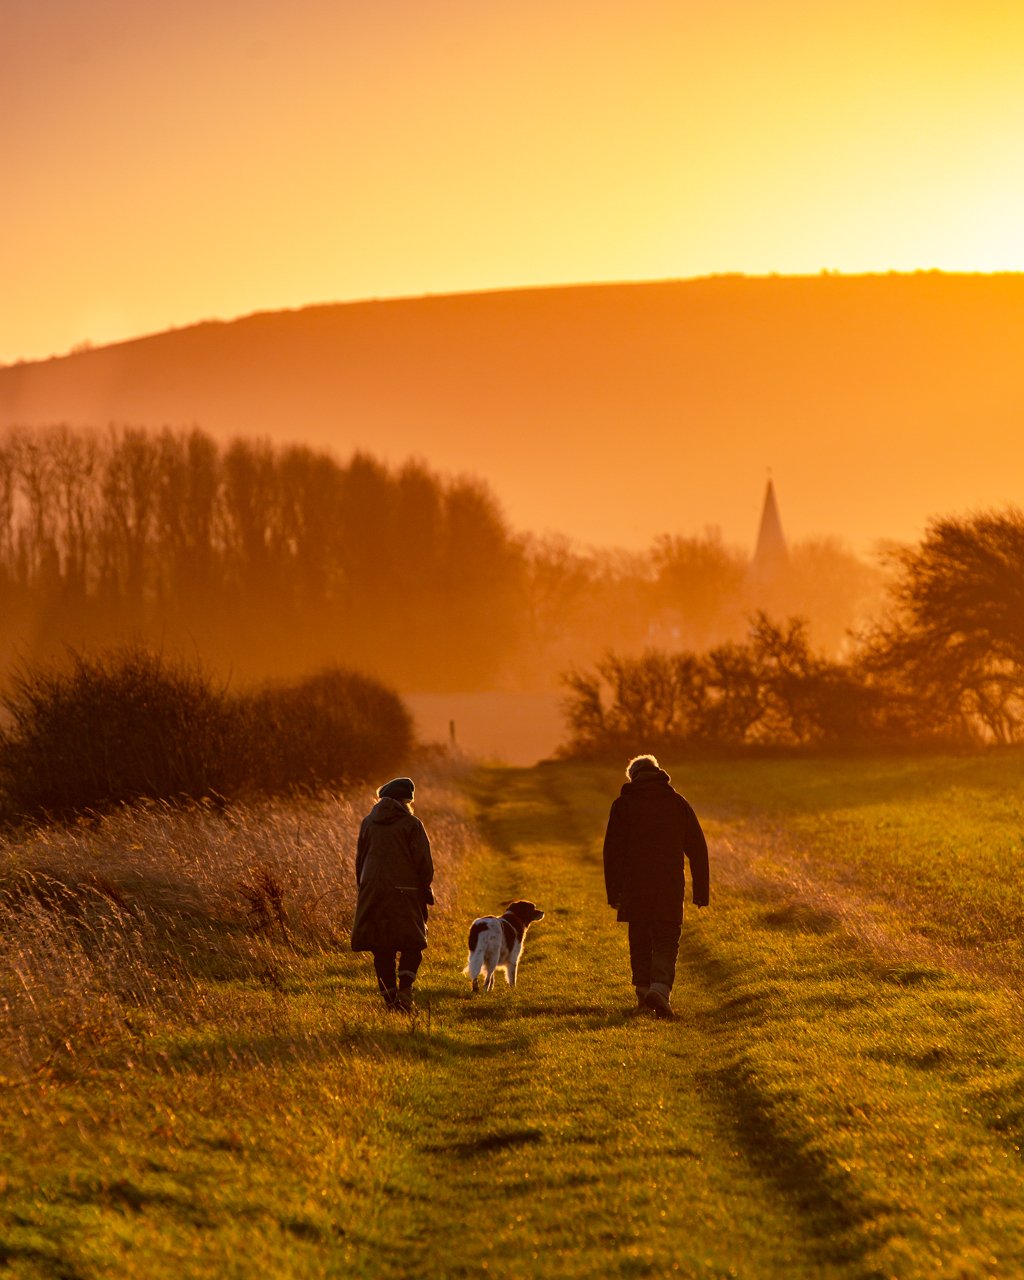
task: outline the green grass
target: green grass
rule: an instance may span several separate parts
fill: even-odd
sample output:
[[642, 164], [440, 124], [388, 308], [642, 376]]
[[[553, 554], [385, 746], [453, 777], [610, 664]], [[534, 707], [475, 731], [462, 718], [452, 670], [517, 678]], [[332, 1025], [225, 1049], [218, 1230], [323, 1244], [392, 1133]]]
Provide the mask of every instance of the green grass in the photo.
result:
[[[341, 949], [298, 949], [274, 978], [203, 973], [198, 1011], [141, 1009], [127, 1045], [115, 1041], [3, 1090], [0, 1114], [0, 1263], [14, 1276], [421, 1276], [966, 1277], [1024, 1274], [1024, 1046], [1016, 975], [978, 972], [976, 916], [995, 918], [999, 956], [1012, 955], [1017, 882], [1006, 860], [1020, 835], [1020, 754], [970, 759], [765, 761], [672, 768], [711, 833], [712, 908], [687, 914], [674, 997], [679, 1019], [662, 1024], [633, 1009], [624, 931], [604, 903], [599, 845], [622, 770], [562, 764], [528, 770], [480, 769], [466, 783], [487, 846], [443, 869], [415, 1020], [383, 1013], [365, 959]], [[518, 988], [471, 997], [461, 972], [467, 921], [515, 896], [533, 897], [548, 914], [528, 936]], [[940, 875], [921, 871], [939, 835], [963, 854], [955, 895]]]
[[939, 942], [977, 951], [979, 962], [1020, 971], [1024, 958], [1024, 752], [1006, 749], [981, 755], [760, 761], [741, 767], [680, 767], [678, 780], [704, 808], [731, 821], [744, 817], [755, 846], [754, 865], [764, 868], [778, 855], [803, 858], [815, 879], [883, 901], [887, 916], [896, 907], [907, 924]]

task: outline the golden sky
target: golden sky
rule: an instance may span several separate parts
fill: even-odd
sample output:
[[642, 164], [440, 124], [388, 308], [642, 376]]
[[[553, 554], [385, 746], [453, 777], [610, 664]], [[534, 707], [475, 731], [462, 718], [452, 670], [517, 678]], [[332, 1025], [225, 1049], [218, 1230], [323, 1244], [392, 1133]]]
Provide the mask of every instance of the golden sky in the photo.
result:
[[0, 225], [0, 360], [45, 356], [85, 340], [102, 343], [200, 320], [326, 301], [583, 281], [687, 277], [721, 272], [798, 273], [939, 269], [962, 271], [1024, 270], [1024, 5], [1015, 0], [178, 0], [0, 0], [0, 159], [4, 196]]

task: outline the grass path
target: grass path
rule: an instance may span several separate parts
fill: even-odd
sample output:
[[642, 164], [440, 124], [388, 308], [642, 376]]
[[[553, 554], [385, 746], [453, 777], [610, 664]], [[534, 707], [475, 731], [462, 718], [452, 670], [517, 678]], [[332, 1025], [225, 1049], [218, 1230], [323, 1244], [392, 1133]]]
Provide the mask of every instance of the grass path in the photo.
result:
[[[716, 991], [697, 978], [697, 966], [683, 976], [680, 1020], [668, 1026], [634, 1010], [624, 934], [605, 904], [599, 856], [600, 829], [588, 820], [591, 805], [607, 809], [606, 795], [586, 795], [583, 814], [560, 796], [555, 774], [501, 770], [481, 777], [475, 794], [495, 856], [473, 871], [480, 911], [516, 896], [532, 896], [548, 914], [528, 937], [519, 987], [469, 999], [463, 987], [441, 1023], [454, 1051], [447, 1069], [418, 1071], [394, 1119], [402, 1153], [389, 1177], [393, 1195], [357, 1263], [369, 1275], [477, 1276], [746, 1275], [819, 1275], [834, 1205], [805, 1191], [799, 1205], [775, 1175], [750, 1157], [730, 1115], [723, 1112], [715, 1079], [724, 1064], [706, 1027], [719, 1013]], [[821, 1237], [809, 1238], [804, 1222], [810, 1212]], [[453, 968], [462, 951], [444, 958]]]
[[[617, 780], [611, 770], [560, 768], [483, 774], [475, 796], [496, 857], [474, 871], [487, 901], [533, 896], [550, 914], [529, 938], [519, 991], [468, 1003], [452, 1012], [462, 1059], [455, 1088], [446, 1072], [420, 1074], [408, 1102], [400, 1178], [420, 1188], [422, 1198], [381, 1222], [387, 1241], [408, 1230], [395, 1274], [616, 1275], [911, 1277], [1000, 1277], [1024, 1274], [1024, 1054], [1016, 995], [964, 973], [922, 966], [900, 957], [907, 921], [891, 916], [891, 941], [878, 910], [873, 933], [849, 929], [814, 898], [753, 876], [743, 858], [722, 858], [712, 912], [687, 920], [674, 1001], [682, 1017], [668, 1027], [631, 1012], [623, 932], [604, 905], [599, 855], [603, 819]], [[748, 848], [758, 828], [712, 806], [707, 814], [713, 845]]]
[[[924, 897], [915, 889], [887, 904], [883, 883], [869, 905], [871, 929], [832, 910], [837, 868], [821, 867], [828, 893], [814, 894], [814, 858], [804, 855], [768, 878], [759, 805], [740, 811], [730, 798], [735, 771], [708, 769], [682, 784], [710, 832], [713, 906], [685, 922], [671, 1024], [634, 1010], [624, 931], [605, 904], [599, 846], [619, 770], [561, 764], [527, 770], [479, 769], [468, 785], [489, 849], [464, 865], [460, 884], [437, 886], [451, 905], [434, 916], [416, 1020], [383, 1013], [364, 957], [345, 952], [296, 966], [282, 987], [223, 983], [216, 998], [253, 1007], [249, 1026], [148, 1027], [136, 1062], [113, 1061], [90, 1076], [0, 1093], [0, 1270], [21, 1280], [272, 1276], [381, 1278], [663, 1276], [862, 1280], [969, 1280], [1024, 1275], [1024, 1046], [1018, 990], [907, 951], [904, 901], [919, 915]], [[528, 936], [518, 988], [471, 997], [462, 970], [468, 920], [515, 897], [533, 897], [548, 915]], [[785, 847], [786, 806], [772, 810], [773, 840]]]

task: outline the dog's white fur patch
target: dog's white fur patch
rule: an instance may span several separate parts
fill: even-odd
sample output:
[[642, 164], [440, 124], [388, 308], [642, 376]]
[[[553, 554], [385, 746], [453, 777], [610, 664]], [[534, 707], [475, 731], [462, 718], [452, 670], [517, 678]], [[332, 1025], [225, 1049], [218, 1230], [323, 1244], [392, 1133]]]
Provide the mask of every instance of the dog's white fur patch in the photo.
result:
[[518, 902], [511, 904], [505, 916], [514, 916], [522, 931], [513, 931], [513, 940], [510, 946], [501, 918], [493, 916], [477, 918], [470, 927], [470, 947], [466, 966], [463, 971], [472, 981], [472, 990], [479, 991], [482, 977], [485, 992], [492, 989], [496, 972], [503, 971], [508, 985], [515, 988], [517, 972], [526, 932], [530, 924], [544, 918], [544, 913], [536, 908], [533, 903]]

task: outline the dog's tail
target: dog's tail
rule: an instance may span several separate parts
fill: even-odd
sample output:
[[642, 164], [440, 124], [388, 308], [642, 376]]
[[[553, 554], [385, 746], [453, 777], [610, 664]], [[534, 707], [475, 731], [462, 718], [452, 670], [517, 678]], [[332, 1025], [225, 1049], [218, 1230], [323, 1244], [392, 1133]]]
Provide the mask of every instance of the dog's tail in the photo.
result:
[[471, 926], [468, 938], [468, 951], [467, 962], [463, 972], [475, 981], [479, 976], [484, 963], [484, 947], [477, 945], [486, 928], [485, 924], [478, 919]]

